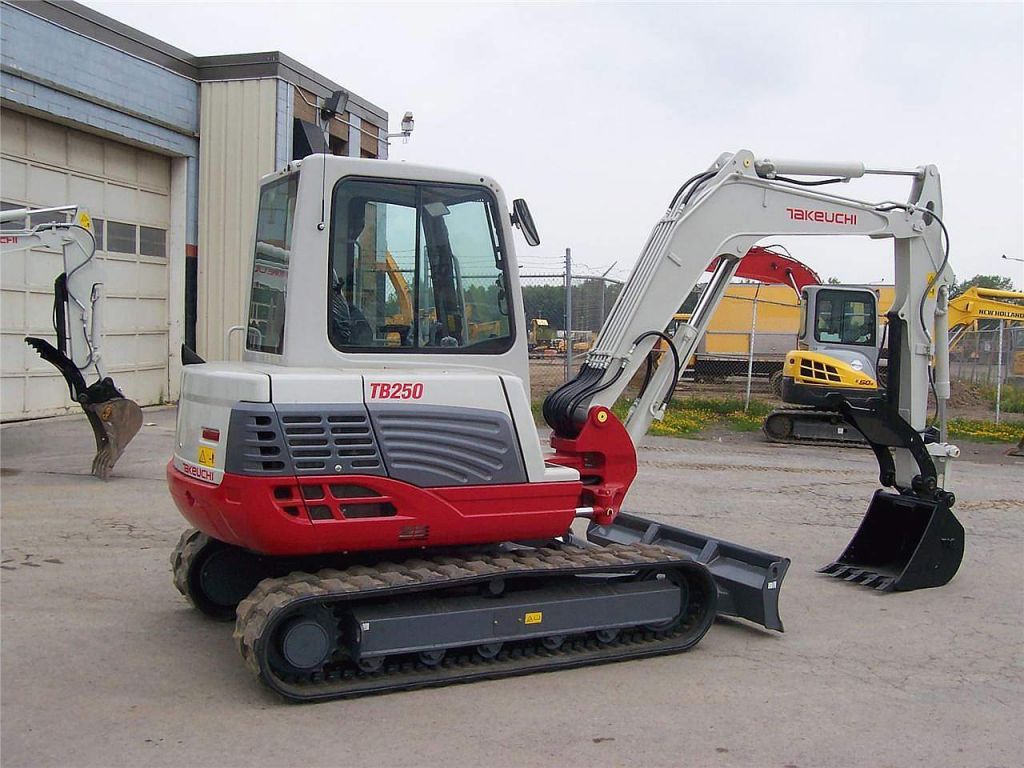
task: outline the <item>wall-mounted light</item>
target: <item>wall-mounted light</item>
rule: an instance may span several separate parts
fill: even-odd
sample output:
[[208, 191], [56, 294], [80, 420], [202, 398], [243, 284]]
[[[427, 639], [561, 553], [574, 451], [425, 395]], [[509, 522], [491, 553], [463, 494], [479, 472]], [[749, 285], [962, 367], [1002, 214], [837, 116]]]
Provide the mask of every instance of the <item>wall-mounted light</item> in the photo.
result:
[[401, 124], [401, 131], [396, 133], [389, 133], [385, 136], [388, 139], [396, 137], [403, 137], [403, 143], [407, 143], [414, 128], [414, 117], [412, 111], [407, 111], [404, 115]]
[[336, 90], [325, 101], [320, 110], [321, 120], [328, 121], [333, 117], [341, 114], [345, 112], [349, 98], [349, 93], [343, 90]]

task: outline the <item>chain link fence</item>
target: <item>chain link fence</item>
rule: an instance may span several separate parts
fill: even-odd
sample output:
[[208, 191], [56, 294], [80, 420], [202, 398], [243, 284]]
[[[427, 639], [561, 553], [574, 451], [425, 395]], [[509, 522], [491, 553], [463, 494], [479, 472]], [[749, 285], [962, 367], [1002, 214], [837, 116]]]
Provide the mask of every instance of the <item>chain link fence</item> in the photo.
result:
[[996, 422], [1020, 416], [1024, 411], [1024, 325], [1011, 324], [1005, 321], [986, 321], [991, 327], [970, 330], [954, 338], [950, 354], [950, 374], [952, 389], [951, 411], [955, 414], [959, 412], [989, 413]]
[[[677, 397], [704, 397], [781, 404], [781, 376], [786, 353], [796, 348], [800, 308], [795, 292], [785, 286], [735, 284], [721, 303], [711, 327], [700, 342], [677, 386]], [[622, 281], [599, 276], [571, 276], [565, 270], [520, 275], [530, 339], [531, 381], [534, 398], [539, 400], [576, 374], [587, 356], [623, 287]], [[968, 330], [954, 337], [950, 357], [952, 395], [947, 413], [953, 418], [1024, 422], [1024, 326], [1004, 322], [1000, 333], [999, 321], [987, 321], [982, 328]], [[696, 297], [684, 304], [667, 330], [671, 335], [677, 325], [687, 319], [686, 310]]]

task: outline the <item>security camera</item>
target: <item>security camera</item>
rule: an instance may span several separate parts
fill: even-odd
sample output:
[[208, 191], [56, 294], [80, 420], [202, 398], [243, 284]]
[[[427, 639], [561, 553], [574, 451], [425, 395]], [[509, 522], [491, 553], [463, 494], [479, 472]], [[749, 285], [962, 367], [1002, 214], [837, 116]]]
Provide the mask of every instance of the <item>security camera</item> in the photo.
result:
[[404, 115], [401, 124], [402, 133], [408, 135], [414, 130], [414, 119], [412, 111], [407, 111]]

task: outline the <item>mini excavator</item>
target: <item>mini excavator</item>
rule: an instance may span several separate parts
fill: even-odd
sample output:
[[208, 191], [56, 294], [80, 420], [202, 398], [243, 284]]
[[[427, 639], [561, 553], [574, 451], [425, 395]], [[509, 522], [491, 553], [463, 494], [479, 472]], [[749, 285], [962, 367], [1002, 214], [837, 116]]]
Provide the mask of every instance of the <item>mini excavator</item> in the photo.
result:
[[[863, 444], [864, 438], [832, 406], [833, 395], [840, 395], [852, 403], [861, 403], [884, 394], [887, 321], [879, 322], [876, 291], [870, 286], [842, 285], [808, 285], [801, 290], [801, 324], [798, 336], [798, 349], [787, 354], [782, 373], [782, 400], [797, 408], [776, 409], [766, 417], [763, 428], [766, 437], [773, 442], [801, 444], [815, 443]], [[947, 355], [980, 320], [997, 320], [1024, 323], [1024, 292], [972, 287], [947, 302], [948, 336], [936, 339], [936, 345], [944, 347]]]
[[[4, 253], [40, 248], [56, 249], [62, 252], [64, 270], [54, 281], [53, 324], [56, 346], [41, 337], [26, 337], [25, 342], [60, 372], [68, 387], [71, 398], [83, 408], [94, 434], [96, 451], [91, 467], [92, 475], [104, 480], [108, 479], [118, 459], [142, 426], [143, 414], [137, 403], [125, 397], [107, 374], [101, 354], [103, 281], [100, 266], [95, 258], [96, 245], [89, 214], [73, 205], [49, 208], [7, 210], [0, 213], [0, 220], [6, 225], [0, 236], [0, 250]], [[97, 377], [91, 384], [87, 384], [86, 376], [91, 372]], [[30, 226], [30, 217], [44, 219], [41, 223]]]
[[[291, 701], [312, 701], [544, 671], [684, 651], [699, 642], [719, 614], [782, 631], [778, 600], [789, 559], [622, 511], [623, 501], [637, 471], [636, 446], [669, 402], [683, 362], [689, 359], [733, 276], [757, 241], [775, 235], [855, 235], [892, 240], [898, 285], [889, 334], [891, 383], [884, 397], [856, 405], [836, 394], [834, 405], [870, 439], [880, 464], [880, 482], [861, 528], [834, 573], [882, 589], [940, 586], [954, 576], [964, 543], [944, 478], [957, 449], [926, 434], [926, 403], [931, 375], [941, 402], [949, 395], [947, 360], [931, 340], [945, 337], [946, 290], [954, 278], [943, 245], [938, 169], [867, 169], [861, 164], [765, 160], [745, 150], [722, 155], [680, 187], [653, 230], [577, 377], [549, 395], [542, 409], [552, 437], [544, 450], [530, 408], [527, 334], [512, 229], [534, 246], [540, 240], [525, 200], [508, 205], [499, 184], [485, 175], [410, 164], [312, 155], [262, 180], [255, 232], [255, 272], [273, 270], [274, 281], [253, 279], [244, 361], [203, 363], [191, 352], [183, 376], [174, 453], [166, 469], [171, 496], [191, 527], [171, 555], [175, 585], [201, 612], [235, 622], [234, 637], [246, 665], [262, 683]], [[912, 182], [908, 201], [873, 203], [828, 194], [823, 187], [873, 173], [902, 175]], [[413, 307], [403, 328], [394, 328], [395, 300], [385, 276], [388, 254], [410, 279]], [[717, 264], [692, 316], [669, 338], [663, 332], [710, 262]], [[623, 422], [610, 409], [645, 364], [644, 382]], [[470, 304], [477, 323], [491, 323], [487, 334], [470, 334]], [[656, 362], [649, 353], [660, 340], [669, 348]]]

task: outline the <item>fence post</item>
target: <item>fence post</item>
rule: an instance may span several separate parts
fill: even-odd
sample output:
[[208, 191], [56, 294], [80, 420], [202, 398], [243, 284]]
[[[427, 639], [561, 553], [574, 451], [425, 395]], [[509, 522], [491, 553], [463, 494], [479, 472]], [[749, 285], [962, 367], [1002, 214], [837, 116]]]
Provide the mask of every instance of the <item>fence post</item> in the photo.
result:
[[1004, 323], [1003, 319], [999, 319], [998, 338], [998, 353], [996, 392], [995, 413], [995, 423], [1000, 424], [1001, 408], [1001, 392], [1003, 377], [1003, 333]]
[[758, 283], [755, 289], [752, 311], [752, 321], [749, 344], [748, 365], [744, 411], [748, 412], [751, 393], [753, 363], [757, 322], [758, 298], [760, 283]]
[[565, 361], [565, 381], [568, 382], [572, 377], [572, 351], [572, 273], [571, 248], [565, 248], [565, 287], [566, 291], [565, 302], [565, 315], [564, 328], [566, 348]]

